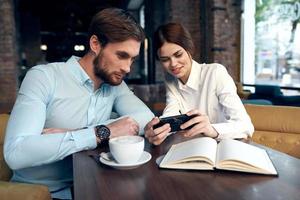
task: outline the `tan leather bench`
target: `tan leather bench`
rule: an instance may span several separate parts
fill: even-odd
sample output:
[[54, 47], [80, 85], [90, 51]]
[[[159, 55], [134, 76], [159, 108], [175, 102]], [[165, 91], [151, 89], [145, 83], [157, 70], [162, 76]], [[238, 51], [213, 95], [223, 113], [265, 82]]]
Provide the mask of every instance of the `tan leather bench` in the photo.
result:
[[3, 146], [5, 134], [5, 131], [7, 123], [9, 116], [8, 114], [0, 114], [0, 199], [3, 200], [34, 200], [32, 199], [41, 200], [51, 200], [51, 198], [50, 194], [48, 190], [48, 187], [41, 185], [32, 184], [16, 183], [9, 182], [10, 177], [11, 179], [12, 172], [7, 165], [4, 159], [3, 152]]
[[254, 142], [264, 145], [288, 154], [295, 157], [300, 158], [300, 107], [282, 106], [259, 105], [245, 104], [245, 107], [251, 119], [255, 129], [255, 131], [252, 138]]

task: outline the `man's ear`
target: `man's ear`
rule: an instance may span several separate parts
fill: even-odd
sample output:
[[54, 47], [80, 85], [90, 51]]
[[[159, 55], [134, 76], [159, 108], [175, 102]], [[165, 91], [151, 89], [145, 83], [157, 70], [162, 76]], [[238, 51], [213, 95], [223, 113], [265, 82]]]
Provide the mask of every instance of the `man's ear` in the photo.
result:
[[101, 49], [101, 45], [96, 35], [92, 35], [90, 38], [89, 44], [90, 46], [91, 51], [95, 53], [95, 55], [98, 55]]

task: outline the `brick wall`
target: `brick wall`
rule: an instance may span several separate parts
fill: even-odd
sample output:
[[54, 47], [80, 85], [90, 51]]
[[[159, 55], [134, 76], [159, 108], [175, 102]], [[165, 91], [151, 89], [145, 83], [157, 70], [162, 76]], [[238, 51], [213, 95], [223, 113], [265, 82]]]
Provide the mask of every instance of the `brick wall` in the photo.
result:
[[224, 65], [227, 69], [229, 73], [235, 81], [240, 81], [240, 34], [241, 20], [240, 22], [241, 14], [241, 1], [235, 0], [213, 0], [213, 2], [210, 6], [211, 12], [211, 19], [210, 24], [213, 28], [212, 27], [212, 32], [211, 61], [220, 63]]
[[17, 76], [18, 74], [17, 61], [18, 59], [17, 52], [16, 33], [13, 2], [13, 0], [0, 0], [0, 48], [0, 107], [0, 112], [9, 112], [15, 100], [18, 84]]
[[170, 11], [169, 20], [173, 22], [178, 22], [182, 24], [188, 29], [192, 36], [193, 40], [195, 44], [195, 52], [193, 57], [196, 61], [201, 62], [200, 58], [201, 52], [201, 45], [200, 41], [201, 37], [200, 22], [200, 1], [202, 0], [171, 0], [170, 3]]

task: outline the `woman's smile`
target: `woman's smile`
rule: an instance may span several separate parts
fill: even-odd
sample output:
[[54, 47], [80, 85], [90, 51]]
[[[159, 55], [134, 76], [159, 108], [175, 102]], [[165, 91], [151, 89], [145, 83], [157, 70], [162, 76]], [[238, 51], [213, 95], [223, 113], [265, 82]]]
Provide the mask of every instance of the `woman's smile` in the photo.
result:
[[171, 72], [176, 75], [180, 74], [181, 70], [183, 67], [184, 66], [179, 66], [181, 67], [171, 68]]

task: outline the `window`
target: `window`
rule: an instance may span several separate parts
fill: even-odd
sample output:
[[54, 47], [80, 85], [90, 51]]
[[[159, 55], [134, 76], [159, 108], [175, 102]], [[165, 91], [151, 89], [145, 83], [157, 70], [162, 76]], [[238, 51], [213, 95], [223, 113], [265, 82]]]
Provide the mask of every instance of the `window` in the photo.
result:
[[242, 20], [242, 43], [243, 47], [242, 56], [242, 66], [243, 70], [242, 79], [245, 84], [267, 84], [278, 85], [293, 88], [300, 88], [300, 4], [300, 0], [244, 0]]

